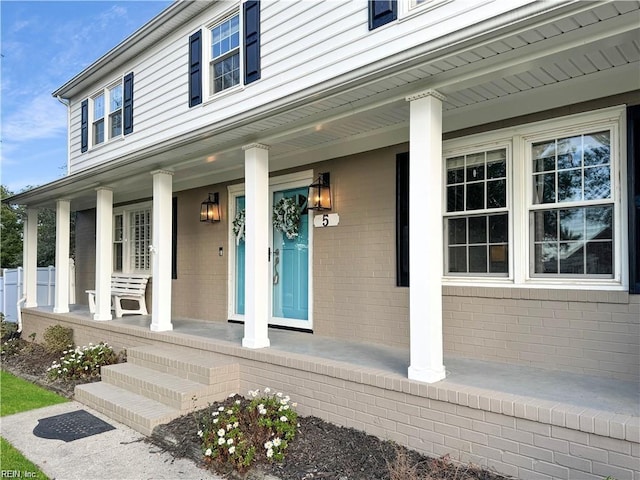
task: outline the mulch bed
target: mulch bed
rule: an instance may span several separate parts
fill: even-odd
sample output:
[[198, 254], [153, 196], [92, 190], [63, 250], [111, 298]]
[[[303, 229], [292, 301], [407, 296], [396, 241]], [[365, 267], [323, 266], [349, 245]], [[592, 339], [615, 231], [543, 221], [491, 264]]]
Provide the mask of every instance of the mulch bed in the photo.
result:
[[[337, 426], [314, 417], [300, 417], [298, 433], [295, 440], [288, 446], [286, 460], [280, 464], [274, 463], [262, 464], [251, 470], [247, 476], [236, 475], [237, 478], [250, 478], [294, 480], [503, 480], [507, 478], [486, 469], [471, 465], [454, 464], [446, 458], [435, 459], [424, 456], [388, 441], [384, 441], [354, 429]], [[41, 345], [30, 342], [23, 342], [23, 346], [14, 353], [2, 355], [2, 368], [20, 377], [54, 391], [68, 398], [72, 398], [75, 385], [88, 380], [65, 381], [48, 379], [46, 370], [60, 355], [47, 353]], [[196, 413], [181, 417], [156, 428], [148, 441], [178, 457], [189, 458], [202, 465], [202, 455]]]

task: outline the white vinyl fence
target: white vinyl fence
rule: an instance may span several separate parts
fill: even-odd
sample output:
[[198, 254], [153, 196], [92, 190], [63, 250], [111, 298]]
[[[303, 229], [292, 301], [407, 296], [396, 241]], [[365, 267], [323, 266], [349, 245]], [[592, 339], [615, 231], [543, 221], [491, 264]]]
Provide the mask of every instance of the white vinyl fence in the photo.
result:
[[[2, 269], [2, 277], [0, 277], [0, 311], [5, 315], [5, 320], [13, 322], [18, 321], [18, 302], [23, 295], [24, 271], [22, 267], [12, 269]], [[37, 268], [37, 306], [49, 306], [54, 304], [55, 286], [55, 267], [50, 266]], [[70, 303], [75, 303], [75, 272], [73, 260], [70, 258]]]

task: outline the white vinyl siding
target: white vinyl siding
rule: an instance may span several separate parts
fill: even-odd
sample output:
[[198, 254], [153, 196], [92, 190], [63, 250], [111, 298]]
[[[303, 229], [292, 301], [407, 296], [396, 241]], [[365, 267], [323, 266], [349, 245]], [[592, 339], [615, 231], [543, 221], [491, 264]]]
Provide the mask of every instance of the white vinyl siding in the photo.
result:
[[[229, 14], [229, 3], [214, 3], [183, 26], [167, 34], [141, 55], [118, 67], [123, 72], [136, 71], [135, 116], [136, 134], [124, 142], [105, 142], [103, 147], [83, 156], [80, 151], [80, 101], [96, 91], [80, 95], [71, 102], [70, 173], [75, 173], [160, 143], [221, 122], [225, 119], [327, 82], [334, 78], [407, 49], [406, 45], [427, 42], [445, 34], [532, 2], [521, 0], [515, 3], [494, 2], [481, 9], [472, 9], [463, 2], [451, 2], [431, 11], [433, 29], [425, 29], [422, 21], [412, 18], [394, 25], [394, 29], [383, 29], [387, 33], [369, 32], [367, 2], [261, 2], [261, 80], [245, 88], [231, 88], [226, 95], [214, 95], [196, 110], [188, 107], [188, 36], [199, 29], [204, 30]], [[203, 37], [203, 52], [211, 46]], [[210, 79], [203, 79], [203, 86], [210, 85]], [[111, 79], [103, 79], [106, 85]]]

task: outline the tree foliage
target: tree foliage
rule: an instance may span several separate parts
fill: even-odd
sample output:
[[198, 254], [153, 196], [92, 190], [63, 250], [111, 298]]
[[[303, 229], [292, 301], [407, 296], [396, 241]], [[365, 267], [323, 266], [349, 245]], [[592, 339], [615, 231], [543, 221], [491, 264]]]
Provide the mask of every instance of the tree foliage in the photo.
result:
[[[0, 264], [2, 268], [15, 268], [22, 265], [23, 257], [23, 228], [27, 210], [22, 206], [9, 205], [1, 203], [1, 237]], [[38, 243], [37, 266], [43, 266], [55, 265], [55, 259], [56, 214], [53, 209], [40, 209], [38, 213]], [[75, 257], [75, 216], [72, 212], [70, 225], [71, 231], [70, 256]], [[5, 186], [0, 186], [2, 200], [13, 195]]]

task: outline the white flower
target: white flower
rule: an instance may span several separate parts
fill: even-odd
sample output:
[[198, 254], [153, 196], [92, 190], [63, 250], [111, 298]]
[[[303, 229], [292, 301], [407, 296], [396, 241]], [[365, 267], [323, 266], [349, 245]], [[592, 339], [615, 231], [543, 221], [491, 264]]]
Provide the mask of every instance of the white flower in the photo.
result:
[[200, 429], [197, 433], [197, 434], [199, 437], [203, 437], [203, 431], [201, 430]]
[[235, 403], [236, 405], [240, 405], [241, 403], [241, 401], [240, 400], [236, 400]]
[[219, 429], [217, 433], [218, 436], [220, 437], [224, 437], [226, 433], [227, 432], [223, 429]]
[[267, 449], [267, 450], [272, 448], [273, 447], [273, 443], [272, 441], [268, 441], [264, 444], [264, 448]]
[[253, 390], [255, 391], [249, 390], [248, 394], [253, 398], [254, 398], [258, 395], [259, 391], [260, 390]]
[[296, 408], [298, 404], [296, 403], [298, 402], [294, 402], [293, 404], [292, 402], [292, 405], [295, 409]]
[[271, 391], [269, 387], [268, 387], [264, 389], [264, 392], [267, 394], [271, 392], [269, 391]]
[[231, 394], [230, 394], [228, 398], [232, 398], [237, 394], [233, 393]]
[[267, 413], [266, 409], [262, 408], [264, 409], [260, 409], [259, 412], [262, 415], [268, 414]]
[[228, 431], [232, 430], [233, 426], [231, 424], [227, 424], [226, 429]]
[[212, 452], [212, 451], [209, 447], [205, 452], [205, 456], [211, 456]]
[[278, 437], [276, 437], [273, 441], [273, 445], [276, 447], [280, 446], [281, 444], [281, 439]]
[[276, 396], [279, 398], [280, 398], [284, 395], [280, 392], [279, 392], [275, 394], [277, 395]]
[[226, 445], [232, 445], [234, 442], [235, 441], [231, 438], [229, 438], [226, 443], [228, 444]]
[[266, 455], [269, 459], [270, 458], [273, 456], [273, 451], [272, 449], [268, 449], [266, 453]]
[[218, 416], [219, 414], [219, 412], [218, 411], [214, 411], [213, 413], [212, 411], [212, 416]]
[[289, 421], [287, 420], [289, 419], [285, 416], [281, 416], [280, 419], [280, 421], [285, 422]]
[[234, 428], [238, 428], [239, 424], [239, 422], [234, 422], [233, 426]]
[[226, 409], [222, 406], [220, 406], [218, 409], [219, 412], [222, 412]]
[[232, 415], [234, 413], [233, 410], [229, 409], [226, 413], [229, 415]]
[[220, 419], [217, 418], [213, 419], [213, 424], [217, 424], [219, 420]]
[[222, 437], [221, 436], [218, 440], [218, 445], [224, 445], [226, 442], [224, 438]]
[[235, 452], [235, 446], [232, 446], [228, 449], [229, 453], [229, 454], [233, 455]]
[[286, 411], [287, 409], [288, 411], [289, 407], [288, 405], [285, 405], [282, 407], [281, 408]]
[[257, 407], [258, 410], [262, 410], [264, 409], [264, 405], [263, 404], [259, 404]]
[[284, 397], [284, 401], [288, 403], [290, 401], [290, 397], [288, 395]]

